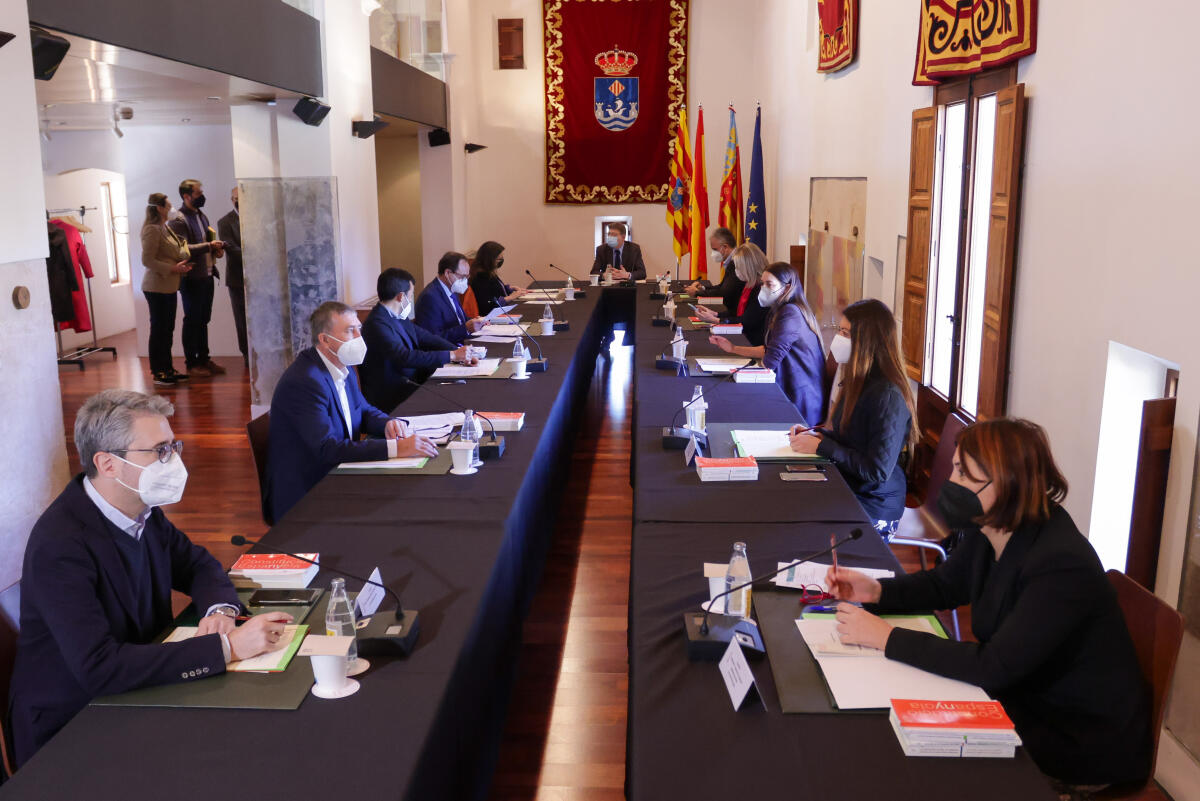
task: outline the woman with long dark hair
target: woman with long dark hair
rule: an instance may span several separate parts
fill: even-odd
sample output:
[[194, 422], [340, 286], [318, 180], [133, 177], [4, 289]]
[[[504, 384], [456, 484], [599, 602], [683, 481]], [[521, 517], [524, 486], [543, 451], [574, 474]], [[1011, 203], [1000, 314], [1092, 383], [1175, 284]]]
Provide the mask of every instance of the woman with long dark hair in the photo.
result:
[[756, 297], [748, 302], [757, 303], [769, 312], [762, 346], [736, 346], [723, 336], [710, 336], [709, 340], [724, 351], [753, 359], [761, 359], [763, 366], [775, 371], [777, 382], [809, 426], [823, 419], [824, 411], [823, 375], [824, 357], [816, 319], [806, 300], [798, 272], [789, 263], [777, 262], [767, 267], [761, 278], [761, 286]]
[[498, 272], [504, 262], [503, 253], [505, 247], [494, 241], [487, 241], [478, 248], [472, 267], [472, 273], [469, 284], [477, 302], [479, 315], [485, 316], [495, 308], [510, 304], [526, 294], [526, 290], [509, 285], [500, 278]]
[[842, 379], [826, 426], [811, 429], [795, 426], [790, 435], [792, 449], [800, 453], [822, 455], [835, 463], [876, 528], [884, 537], [893, 534], [905, 508], [906, 478], [899, 459], [905, 448], [915, 445], [918, 434], [914, 400], [905, 371], [894, 317], [886, 305], [872, 298], [856, 302], [845, 309], [829, 351], [842, 366]]

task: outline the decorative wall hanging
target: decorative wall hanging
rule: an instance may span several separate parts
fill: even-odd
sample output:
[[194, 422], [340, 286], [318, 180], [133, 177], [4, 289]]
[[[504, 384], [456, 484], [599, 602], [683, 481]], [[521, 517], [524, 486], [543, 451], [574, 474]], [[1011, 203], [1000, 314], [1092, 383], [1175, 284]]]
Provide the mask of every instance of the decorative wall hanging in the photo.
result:
[[922, 0], [914, 80], [913, 85], [935, 85], [946, 79], [973, 73], [1011, 62], [1036, 51], [1037, 0]]
[[666, 201], [668, 195], [676, 122], [686, 103], [689, 0], [543, 0], [544, 19], [546, 147], [546, 201], [552, 203], [617, 203]]
[[818, 69], [819, 74], [838, 71], [852, 63], [856, 55], [857, 45], [859, 6], [858, 0], [818, 0], [818, 8], [820, 27], [819, 37], [820, 41]]

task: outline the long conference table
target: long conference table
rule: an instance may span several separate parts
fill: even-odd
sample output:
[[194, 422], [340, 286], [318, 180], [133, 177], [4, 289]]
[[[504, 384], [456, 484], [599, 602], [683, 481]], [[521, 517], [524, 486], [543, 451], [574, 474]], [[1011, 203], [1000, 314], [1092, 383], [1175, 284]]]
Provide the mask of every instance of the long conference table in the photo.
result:
[[[661, 431], [699, 383], [706, 388], [709, 421], [788, 424], [801, 419], [777, 386], [678, 376], [654, 367], [671, 331], [649, 323], [662, 304], [643, 286], [585, 287], [588, 296], [556, 307], [571, 329], [538, 339], [551, 367], [526, 381], [479, 379], [457, 384], [432, 380], [395, 410], [398, 415], [452, 411], [454, 403], [480, 411], [525, 412], [524, 428], [506, 436], [506, 453], [471, 475], [328, 475], [270, 530], [255, 551], [319, 551], [323, 567], [365, 574], [378, 565], [385, 582], [421, 613], [420, 643], [408, 658], [374, 658], [357, 694], [334, 702], [307, 697], [295, 711], [88, 706], [0, 790], [0, 798], [120, 799], [314, 798], [475, 799], [486, 797], [502, 735], [525, 614], [539, 582], [602, 337], [616, 325], [634, 345], [633, 437], [630, 467], [634, 498], [629, 626], [630, 679], [626, 795], [635, 801], [726, 798], [748, 792], [793, 797], [920, 799], [1056, 799], [1024, 750], [1014, 760], [905, 758], [883, 714], [783, 715], [767, 659], [751, 663], [764, 704], [734, 711], [715, 663], [688, 661], [681, 620], [708, 596], [701, 563], [727, 561], [733, 541], [746, 541], [754, 573], [827, 545], [829, 536], [862, 526], [867, 535], [839, 549], [844, 564], [900, 569], [835, 469], [826, 483], [781, 482], [778, 466], [762, 464], [758, 481], [702, 484], [679, 452], [662, 448]], [[702, 331], [688, 332], [688, 355], [718, 355]], [[323, 568], [311, 586], [326, 587], [334, 574]], [[297, 658], [290, 669], [309, 670], [306, 658]], [[490, 345], [494, 355], [506, 355], [504, 345]], [[540, 308], [522, 305], [528, 319]]]

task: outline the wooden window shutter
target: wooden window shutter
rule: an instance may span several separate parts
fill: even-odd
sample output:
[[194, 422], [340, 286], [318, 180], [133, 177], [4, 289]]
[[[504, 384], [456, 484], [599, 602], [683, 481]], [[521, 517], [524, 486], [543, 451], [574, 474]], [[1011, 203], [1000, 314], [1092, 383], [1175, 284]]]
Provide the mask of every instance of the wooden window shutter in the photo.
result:
[[1024, 85], [1015, 84], [997, 92], [993, 171], [991, 192], [978, 397], [978, 414], [980, 418], [999, 417], [1005, 414], [1013, 289], [1022, 165], [1025, 112]]
[[902, 349], [909, 377], [918, 382], [922, 382], [925, 344], [926, 314], [934, 184], [937, 130], [937, 107], [914, 110], [912, 117], [910, 148], [910, 172], [907, 219], [907, 249], [903, 291], [902, 330]]
[[523, 53], [523, 19], [519, 18], [498, 19], [498, 41], [499, 69], [525, 69]]

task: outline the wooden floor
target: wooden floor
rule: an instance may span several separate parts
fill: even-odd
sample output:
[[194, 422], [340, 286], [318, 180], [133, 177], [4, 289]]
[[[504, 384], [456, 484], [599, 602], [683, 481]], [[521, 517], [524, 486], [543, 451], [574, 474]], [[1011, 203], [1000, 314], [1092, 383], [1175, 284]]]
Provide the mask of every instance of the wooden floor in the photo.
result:
[[[576, 445], [568, 487], [543, 579], [525, 626], [517, 680], [490, 798], [494, 801], [617, 801], [623, 797], [628, 681], [627, 627], [632, 495], [629, 483], [631, 379], [631, 349], [614, 346], [611, 358], [599, 360]], [[60, 366], [64, 418], [73, 473], [80, 468], [70, 435], [76, 411], [85, 398], [104, 388], [118, 387], [153, 392], [171, 398], [177, 409], [171, 425], [185, 443], [184, 458], [191, 476], [183, 501], [169, 510], [172, 521], [228, 567], [242, 550], [228, 543], [234, 533], [256, 538], [267, 530], [261, 520], [256, 476], [245, 432], [250, 402], [249, 385], [240, 358], [218, 358], [229, 374], [168, 389], [151, 386], [146, 358], [138, 359], [132, 332], [105, 341], [118, 348], [120, 357], [92, 356], [85, 371]], [[896, 549], [906, 571], [920, 568], [911, 548]], [[1154, 787], [1134, 801], [1160, 801], [1169, 797]], [[969, 616], [960, 617], [965, 635], [969, 633]]]

